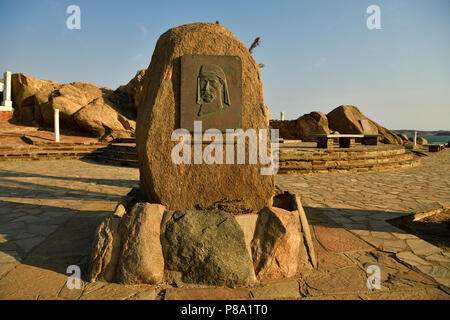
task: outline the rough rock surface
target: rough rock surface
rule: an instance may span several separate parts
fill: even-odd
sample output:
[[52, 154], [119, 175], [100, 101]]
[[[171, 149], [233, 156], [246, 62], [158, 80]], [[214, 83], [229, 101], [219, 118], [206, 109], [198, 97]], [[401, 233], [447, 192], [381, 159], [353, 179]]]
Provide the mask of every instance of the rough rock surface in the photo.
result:
[[180, 273], [182, 281], [186, 283], [196, 283], [210, 285], [225, 285], [230, 286], [250, 284], [254, 279], [253, 265], [245, 244], [244, 233], [232, 215], [223, 211], [166, 211], [162, 228], [162, 241], [166, 270]]
[[428, 141], [424, 138], [422, 137], [418, 137], [417, 140], [417, 144], [420, 145], [427, 145], [428, 143]]
[[135, 121], [129, 119], [116, 110], [116, 106], [110, 97], [99, 97], [93, 100], [84, 107], [78, 110], [73, 116], [73, 118], [79, 128], [85, 131], [90, 132], [98, 136], [103, 136], [112, 132], [129, 131], [134, 133], [135, 127]]
[[120, 232], [122, 239], [122, 245], [117, 268], [117, 282], [127, 284], [137, 284], [141, 283], [154, 284], [158, 284], [163, 280], [164, 272], [164, 260], [160, 238], [161, 221], [165, 210], [164, 206], [158, 204], [142, 203], [136, 203], [129, 214], [125, 215], [120, 227]]
[[406, 134], [400, 134], [399, 137], [404, 141], [409, 141], [409, 139]]
[[[357, 107], [349, 105], [343, 105], [336, 108], [329, 113], [327, 115], [330, 130], [338, 131], [342, 134], [362, 134], [360, 133], [369, 134], [376, 134], [378, 133], [382, 135], [381, 140], [382, 143], [402, 145], [403, 143], [402, 138], [389, 130], [379, 125], [365, 116]], [[367, 120], [369, 129], [364, 130], [361, 123], [361, 120]]]
[[328, 119], [323, 113], [314, 111], [308, 114], [306, 114], [298, 118], [296, 122], [297, 125], [298, 135], [303, 141], [315, 141], [318, 139], [310, 137], [311, 134], [330, 134], [331, 132], [328, 126]]
[[99, 86], [86, 82], [75, 82], [68, 84], [59, 84], [53, 81], [42, 80], [23, 74], [12, 74], [12, 99], [15, 112], [15, 118], [25, 124], [54, 126], [54, 109], [60, 109], [60, 127], [64, 129], [71, 129], [85, 131], [99, 136], [115, 132], [134, 132], [136, 112], [134, 102], [130, 101], [126, 93], [120, 90], [116, 92], [108, 88]]
[[126, 93], [129, 99], [129, 100], [133, 103], [129, 106], [136, 111], [140, 103], [141, 98], [143, 90], [143, 86], [145, 77], [145, 74], [147, 69], [138, 70], [134, 78], [129, 81], [128, 84], [121, 86], [117, 89], [116, 88], [116, 92], [122, 91]]
[[265, 207], [259, 214], [255, 232], [251, 245], [255, 273], [259, 279], [276, 279], [295, 276], [301, 270], [308, 266], [308, 256], [301, 231], [299, 217], [297, 211], [288, 211], [280, 208], [272, 207]]
[[94, 240], [89, 263], [90, 267], [89, 276], [90, 281], [101, 280], [112, 282], [116, 281], [116, 269], [121, 248], [121, 239], [119, 233], [120, 218], [114, 216], [106, 219], [100, 224], [96, 231], [95, 238]]
[[240, 56], [242, 63], [242, 129], [267, 129], [269, 124], [268, 110], [264, 104], [261, 77], [259, 67], [249, 52], [247, 47], [228, 30], [219, 24], [205, 23], [195, 23], [170, 29], [159, 38], [144, 81], [144, 89], [141, 102], [139, 106], [136, 133], [137, 150], [139, 161], [141, 184], [150, 202], [161, 203], [171, 210], [207, 208], [220, 201], [234, 201], [251, 211], [257, 211], [266, 206], [273, 194], [273, 176], [260, 175], [260, 164], [247, 164], [223, 165], [219, 164], [205, 165], [186, 164], [178, 165], [172, 162], [171, 151], [178, 141], [171, 141], [172, 132], [179, 127], [180, 119], [180, 57], [187, 54]]
[[300, 139], [299, 132], [297, 129], [297, 121], [295, 120], [270, 120], [270, 124], [271, 128], [280, 130], [279, 131], [279, 138], [286, 139], [296, 140]]
[[17, 119], [27, 124], [31, 124], [36, 117], [39, 121], [40, 116], [39, 109], [35, 110], [35, 105], [40, 105], [48, 101], [50, 93], [61, 86], [57, 82], [42, 80], [22, 74], [12, 74], [11, 79], [11, 84], [12, 88], [11, 93], [15, 115]]

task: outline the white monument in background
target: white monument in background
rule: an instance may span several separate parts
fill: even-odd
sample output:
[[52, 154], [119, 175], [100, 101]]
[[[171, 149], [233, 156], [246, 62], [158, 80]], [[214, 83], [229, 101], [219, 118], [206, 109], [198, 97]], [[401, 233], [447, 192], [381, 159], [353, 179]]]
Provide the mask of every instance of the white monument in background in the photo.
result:
[[13, 111], [12, 107], [11, 94], [11, 73], [12, 72], [8, 71], [4, 73], [4, 81], [2, 85], [0, 85], [0, 89], [2, 89], [3, 93], [3, 99], [0, 106], [0, 111]]

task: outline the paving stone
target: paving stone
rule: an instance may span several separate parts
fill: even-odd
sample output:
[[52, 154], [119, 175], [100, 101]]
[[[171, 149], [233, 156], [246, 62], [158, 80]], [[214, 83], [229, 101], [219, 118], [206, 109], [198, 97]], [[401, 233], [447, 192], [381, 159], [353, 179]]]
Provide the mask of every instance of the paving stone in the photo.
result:
[[387, 240], [391, 240], [395, 239], [391, 234], [387, 232], [375, 231], [371, 231], [370, 234], [373, 237], [377, 239]]
[[14, 239], [14, 240], [27, 239], [36, 237], [36, 235], [35, 234], [26, 232], [27, 231], [22, 231], [22, 232], [14, 234], [10, 237]]
[[421, 266], [417, 266], [418, 270], [431, 277], [437, 281], [439, 283], [445, 286], [450, 288], [450, 269], [440, 266], [426, 266], [419, 265]]
[[324, 248], [330, 251], [339, 252], [353, 251], [360, 250], [370, 250], [373, 249], [358, 238], [349, 232], [344, 229], [335, 227], [327, 227], [315, 225], [314, 228], [315, 234], [317, 239]]
[[289, 280], [287, 281], [281, 281], [277, 282], [269, 283], [259, 286], [256, 288], [251, 290], [253, 298], [259, 300], [266, 300], [271, 299], [269, 300], [282, 299], [296, 299], [300, 297], [299, 283], [295, 280]]
[[[369, 218], [362, 216], [358, 216], [354, 215], [356, 216], [351, 216], [350, 219], [356, 222], [365, 222], [369, 220]], [[370, 218], [371, 220], [371, 217]]]
[[441, 250], [437, 247], [433, 245], [432, 245], [425, 241], [420, 239], [408, 239], [406, 241], [408, 245], [415, 254], [421, 256], [426, 256], [441, 252]]
[[450, 263], [450, 257], [448, 257], [443, 254], [436, 253], [428, 256], [425, 258], [429, 261], [432, 261], [446, 263]]
[[409, 265], [415, 267], [421, 265], [429, 265], [430, 263], [423, 259], [417, 256], [411, 252], [409, 251], [406, 251], [402, 252], [396, 253], [396, 257], [400, 260]]
[[58, 227], [59, 226], [49, 225], [39, 224], [36, 224], [32, 225], [27, 225], [26, 230], [28, 231], [26, 232], [32, 233], [32, 234], [46, 237], [47, 236], [54, 232]]
[[130, 297], [128, 300], [159, 300], [159, 294], [161, 290], [161, 288], [149, 288]]
[[395, 237], [399, 239], [405, 240], [408, 239], [418, 239], [418, 237], [412, 234], [409, 234], [403, 231], [404, 232], [392, 232], [391, 234]]
[[24, 230], [25, 224], [22, 222], [11, 222], [9, 223], [8, 223], [0, 225], [0, 233], [4, 234], [8, 234], [20, 231], [20, 230]]
[[380, 269], [381, 279], [381, 283], [382, 287], [388, 287], [391, 285], [385, 282], [393, 278], [397, 274], [408, 271], [409, 269], [394, 259], [390, 254], [377, 251], [373, 251], [369, 252], [358, 252], [346, 253], [347, 256], [354, 261], [366, 272], [370, 266], [378, 266]]
[[7, 273], [11, 271], [16, 266], [20, 263], [18, 262], [0, 262], [0, 279]]
[[413, 289], [401, 291], [397, 291], [381, 292], [375, 291], [371, 293], [363, 293], [358, 296], [365, 300], [450, 300], [450, 296], [441, 290], [436, 288], [425, 288], [421, 289]]
[[164, 300], [246, 300], [250, 299], [250, 290], [246, 288], [237, 288], [233, 289], [227, 288], [180, 288], [167, 288], [165, 291]]
[[314, 248], [317, 255], [318, 267], [318, 271], [324, 271], [333, 270], [341, 268], [350, 266], [354, 263], [344, 255], [340, 253], [329, 252], [322, 247], [315, 239], [314, 241]]
[[374, 247], [378, 249], [381, 249], [383, 242], [383, 240], [382, 239], [378, 239], [371, 236], [361, 236], [362, 239]]
[[316, 272], [306, 276], [304, 280], [308, 287], [308, 293], [315, 296], [318, 295], [330, 295], [338, 293], [351, 293], [368, 291], [369, 290], [366, 285], [367, 278], [365, 273], [359, 268], [355, 266], [356, 267], [349, 267], [326, 272]]
[[49, 299], [55, 299], [58, 293], [67, 280], [67, 276], [50, 270], [24, 264], [18, 264], [4, 276], [0, 280], [0, 299], [36, 299], [39, 297]]
[[23, 222], [27, 224], [29, 224], [38, 223], [42, 221], [42, 219], [40, 217], [31, 215], [31, 212], [30, 215], [28, 215], [22, 216], [14, 220], [13, 222]]
[[342, 226], [346, 229], [350, 231], [357, 230], [366, 230], [368, 229], [367, 224], [357, 222], [354, 222], [350, 223], [342, 223]]
[[136, 294], [136, 289], [133, 288], [133, 286], [129, 286], [121, 285], [113, 283], [108, 283], [98, 289], [87, 293], [83, 293], [79, 300], [123, 300], [128, 298]]
[[383, 240], [381, 247], [381, 250], [388, 252], [395, 253], [407, 250], [408, 248], [405, 241], [403, 240]]
[[370, 236], [370, 231], [368, 230], [361, 230], [353, 229], [349, 231], [359, 236], [366, 236], [366, 237]]
[[46, 238], [39, 236], [35, 236], [37, 237], [31, 238], [22, 239], [15, 241], [16, 244], [24, 254], [26, 254], [32, 249], [43, 241]]
[[80, 288], [75, 288], [69, 289], [68, 285], [67, 284], [67, 280], [58, 293], [57, 298], [57, 299], [72, 300], [76, 300], [80, 298], [82, 294], [85, 287], [86, 283], [80, 279]]
[[337, 294], [333, 295], [325, 295], [319, 296], [303, 297], [298, 300], [336, 300], [340, 301], [345, 300], [362, 300], [362, 299], [359, 295], [355, 294]]

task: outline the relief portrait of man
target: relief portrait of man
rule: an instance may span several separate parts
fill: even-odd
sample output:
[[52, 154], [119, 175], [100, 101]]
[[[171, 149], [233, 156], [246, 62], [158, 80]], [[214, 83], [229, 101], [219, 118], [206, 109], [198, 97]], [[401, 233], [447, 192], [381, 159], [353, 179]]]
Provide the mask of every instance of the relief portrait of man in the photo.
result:
[[213, 64], [205, 64], [200, 67], [199, 74], [197, 78], [197, 99], [196, 103], [200, 106], [198, 111], [197, 116], [201, 118], [205, 118], [216, 113], [226, 110], [230, 105], [229, 91], [225, 74], [220, 66]]

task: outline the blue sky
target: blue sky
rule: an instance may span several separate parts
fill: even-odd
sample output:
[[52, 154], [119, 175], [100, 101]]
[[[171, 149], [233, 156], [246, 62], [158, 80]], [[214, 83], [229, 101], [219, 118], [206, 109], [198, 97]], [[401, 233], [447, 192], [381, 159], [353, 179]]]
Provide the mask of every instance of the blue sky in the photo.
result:
[[[192, 22], [214, 22], [218, 20], [248, 46], [259, 35], [262, 45], [254, 50], [255, 61], [266, 64], [262, 71], [265, 100], [275, 120], [283, 110], [287, 119], [293, 119], [312, 111], [328, 112], [341, 104], [353, 104], [373, 120], [390, 129], [450, 130], [450, 0], [359, 0], [251, 1], [247, 0], [171, 1], [111, 1], [0, 0], [0, 27], [8, 33], [2, 35], [2, 49], [0, 53], [0, 71], [22, 72], [38, 78], [60, 82], [87, 81], [112, 88], [128, 82], [137, 70], [148, 67], [158, 37], [169, 28]], [[374, 4], [381, 8], [381, 30], [370, 30], [366, 27], [367, 7]], [[66, 8], [73, 3], [81, 8], [81, 30], [68, 30]]]

